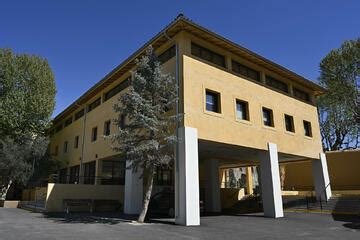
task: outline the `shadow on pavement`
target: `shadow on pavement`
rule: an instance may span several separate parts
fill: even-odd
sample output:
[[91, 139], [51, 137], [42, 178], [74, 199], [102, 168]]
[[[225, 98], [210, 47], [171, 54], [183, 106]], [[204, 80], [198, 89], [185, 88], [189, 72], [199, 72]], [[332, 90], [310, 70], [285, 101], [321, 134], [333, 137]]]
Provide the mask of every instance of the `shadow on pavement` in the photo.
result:
[[344, 227], [352, 229], [360, 230], [360, 216], [352, 215], [346, 215], [332, 214], [333, 219], [336, 221], [346, 222], [343, 225]]

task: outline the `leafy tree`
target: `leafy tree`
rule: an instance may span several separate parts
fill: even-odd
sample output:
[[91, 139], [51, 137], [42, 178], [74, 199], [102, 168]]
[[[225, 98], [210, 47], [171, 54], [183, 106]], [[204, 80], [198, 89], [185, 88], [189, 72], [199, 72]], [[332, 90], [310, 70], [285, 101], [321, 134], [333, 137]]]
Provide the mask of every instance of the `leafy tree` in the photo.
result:
[[360, 130], [360, 45], [360, 39], [345, 41], [339, 49], [332, 50], [320, 63], [320, 84], [329, 90], [327, 93], [319, 98], [318, 105], [320, 121], [320, 125], [323, 144], [325, 150], [335, 150], [351, 148], [355, 148], [359, 146]]
[[46, 60], [37, 56], [22, 54], [15, 54], [9, 49], [0, 49], [0, 152], [0, 185], [3, 197], [5, 196], [8, 189], [13, 182], [25, 184], [33, 172], [36, 161], [43, 159], [48, 145], [48, 140], [44, 137], [45, 129], [50, 125], [50, 118], [54, 108], [55, 102], [54, 98], [56, 93], [55, 86], [54, 77], [49, 65]]
[[[118, 103], [114, 105], [114, 110], [119, 116], [115, 123], [118, 127], [118, 132], [111, 137], [114, 144], [113, 148], [116, 152], [120, 152], [128, 162], [128, 168], [135, 172], [142, 171], [141, 176], [145, 184], [145, 191], [142, 211], [138, 218], [138, 222], [144, 222], [152, 192], [154, 176], [157, 169], [170, 166], [174, 157], [174, 145], [177, 139], [174, 133], [174, 125], [178, 118], [170, 112], [175, 105], [177, 100], [176, 91], [176, 84], [174, 78], [169, 74], [164, 73], [160, 63], [151, 46], [147, 49], [146, 54], [137, 61], [137, 66], [135, 71], [129, 89], [119, 99]], [[124, 116], [126, 116], [126, 123], [124, 127]]]

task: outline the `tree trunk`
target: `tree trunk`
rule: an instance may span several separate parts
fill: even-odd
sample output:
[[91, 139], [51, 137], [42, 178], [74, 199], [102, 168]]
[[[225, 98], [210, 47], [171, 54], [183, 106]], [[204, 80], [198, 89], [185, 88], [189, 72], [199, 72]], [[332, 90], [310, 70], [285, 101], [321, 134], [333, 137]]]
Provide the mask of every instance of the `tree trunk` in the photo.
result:
[[153, 185], [154, 173], [155, 173], [153, 167], [150, 170], [149, 168], [149, 173], [147, 177], [143, 179], [146, 179], [146, 183], [145, 196], [144, 196], [142, 212], [140, 214], [137, 221], [140, 223], [143, 223], [145, 219], [147, 213], [148, 207], [150, 200], [152, 192]]
[[3, 198], [4, 201], [6, 198], [7, 193], [10, 187], [11, 187], [12, 181], [13, 180], [9, 180], [9, 183], [1, 189], [1, 194], [0, 198]]

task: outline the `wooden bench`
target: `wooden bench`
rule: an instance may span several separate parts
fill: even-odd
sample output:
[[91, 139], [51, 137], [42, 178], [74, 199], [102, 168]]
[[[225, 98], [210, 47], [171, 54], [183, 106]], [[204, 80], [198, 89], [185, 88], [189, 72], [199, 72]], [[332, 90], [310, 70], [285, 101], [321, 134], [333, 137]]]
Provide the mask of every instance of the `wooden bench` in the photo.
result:
[[85, 206], [88, 207], [89, 211], [89, 212], [93, 212], [93, 200], [91, 199], [65, 199], [63, 200], [64, 204], [64, 208], [66, 213], [68, 214], [70, 212], [70, 208], [73, 207]]

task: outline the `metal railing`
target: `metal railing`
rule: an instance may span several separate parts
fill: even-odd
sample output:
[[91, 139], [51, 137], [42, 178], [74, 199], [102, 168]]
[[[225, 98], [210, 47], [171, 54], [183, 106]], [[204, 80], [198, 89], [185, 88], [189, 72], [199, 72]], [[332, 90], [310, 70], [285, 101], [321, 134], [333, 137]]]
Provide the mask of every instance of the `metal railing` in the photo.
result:
[[92, 185], [90, 184], [109, 185], [124, 185], [125, 181], [125, 177], [111, 177], [95, 176], [91, 176], [63, 175], [59, 175], [53, 174], [49, 179], [50, 184], [51, 183], [68, 184], [87, 184]]

